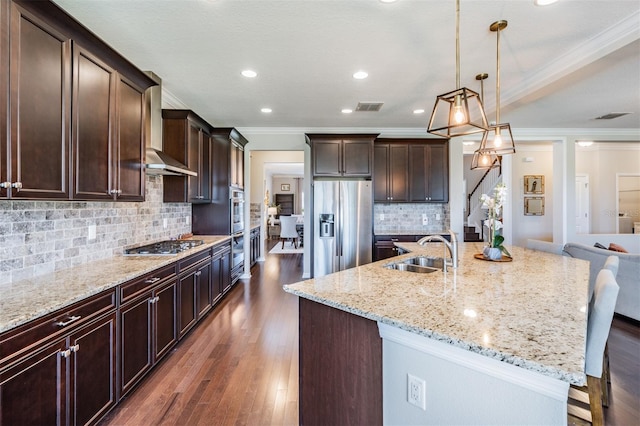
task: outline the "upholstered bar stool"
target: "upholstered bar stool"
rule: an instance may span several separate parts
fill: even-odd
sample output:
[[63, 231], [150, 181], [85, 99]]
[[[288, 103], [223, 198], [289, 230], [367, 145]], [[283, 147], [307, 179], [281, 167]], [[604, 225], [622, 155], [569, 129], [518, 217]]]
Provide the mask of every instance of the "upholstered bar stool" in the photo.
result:
[[[588, 316], [588, 321], [585, 364], [585, 370], [588, 384], [584, 387], [571, 386], [569, 394], [568, 414], [589, 421], [594, 425], [604, 425], [604, 420], [602, 399], [603, 397], [601, 380], [604, 369], [604, 352], [610, 330], [619, 289], [619, 287], [611, 270], [604, 268], [597, 274], [593, 297]], [[572, 400], [589, 404], [589, 411], [574, 404], [571, 404]], [[588, 394], [588, 398], [585, 402], [584, 393]]]
[[[609, 403], [609, 384], [611, 383], [609, 355], [608, 348], [608, 342], [605, 346], [604, 357], [604, 369], [601, 382], [603, 391], [603, 406], [608, 407]], [[609, 269], [613, 274], [614, 278], [616, 278], [618, 273], [619, 265], [619, 256], [612, 255], [607, 258], [603, 267], [605, 269]]]

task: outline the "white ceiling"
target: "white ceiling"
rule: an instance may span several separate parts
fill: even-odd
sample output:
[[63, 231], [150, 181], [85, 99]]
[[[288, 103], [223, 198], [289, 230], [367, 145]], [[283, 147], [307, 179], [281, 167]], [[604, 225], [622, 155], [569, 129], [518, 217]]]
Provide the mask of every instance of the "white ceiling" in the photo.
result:
[[[389, 4], [372, 0], [57, 0], [59, 5], [141, 69], [153, 71], [160, 76], [172, 102], [194, 110], [213, 125], [246, 128], [362, 128], [425, 129], [436, 96], [455, 89], [455, 2], [451, 0], [402, 0]], [[640, 129], [640, 0], [561, 0], [552, 6], [538, 7], [530, 0], [461, 0], [461, 85], [480, 91], [475, 75], [486, 71], [490, 76], [485, 85], [485, 104], [490, 121], [495, 115], [496, 33], [488, 31], [491, 23], [500, 19], [508, 20], [508, 26], [501, 34], [501, 118], [515, 129], [543, 128]], [[341, 108], [355, 108], [358, 102], [385, 102], [380, 112], [341, 113]], [[610, 112], [633, 112], [615, 120], [593, 120]], [[239, 71], [249, 68], [260, 73], [256, 79], [243, 78]], [[353, 80], [353, 72], [366, 69], [370, 76], [364, 80]], [[270, 115], [259, 112], [262, 106], [274, 109]], [[427, 113], [415, 116], [413, 109], [424, 108]]]

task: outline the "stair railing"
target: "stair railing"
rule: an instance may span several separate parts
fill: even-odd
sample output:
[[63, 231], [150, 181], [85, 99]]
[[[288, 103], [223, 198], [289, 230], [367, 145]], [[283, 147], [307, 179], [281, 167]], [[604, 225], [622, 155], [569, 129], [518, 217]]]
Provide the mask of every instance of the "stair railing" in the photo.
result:
[[485, 213], [482, 209], [480, 198], [481, 194], [490, 194], [496, 186], [501, 180], [502, 175], [500, 164], [498, 167], [488, 169], [478, 183], [467, 197], [467, 205], [469, 214], [467, 220], [467, 225], [475, 227], [477, 233], [483, 235], [482, 221], [485, 217]]

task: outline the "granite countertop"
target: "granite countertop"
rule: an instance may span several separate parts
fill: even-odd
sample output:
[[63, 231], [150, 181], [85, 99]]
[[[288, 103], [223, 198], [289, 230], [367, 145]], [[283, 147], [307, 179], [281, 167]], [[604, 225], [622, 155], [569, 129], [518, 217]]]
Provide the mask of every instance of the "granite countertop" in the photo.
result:
[[475, 259], [474, 254], [481, 253], [483, 243], [459, 243], [459, 267], [446, 273], [440, 271], [425, 274], [385, 269], [384, 265], [419, 255], [443, 256], [445, 250], [442, 243], [430, 243], [425, 248], [415, 243], [395, 243], [400, 247], [413, 253], [403, 255], [321, 277], [284, 286], [284, 290], [301, 297], [440, 341], [501, 361], [577, 385], [585, 383], [584, 362], [586, 342], [589, 263], [582, 260], [516, 247], [508, 247], [513, 257], [513, 262], [495, 262]]
[[74, 267], [0, 286], [0, 333], [94, 295], [152, 271], [209, 248], [231, 238], [227, 236], [205, 236], [199, 235], [192, 238], [196, 240], [203, 240], [204, 244], [176, 255], [164, 256], [119, 256], [95, 261]]

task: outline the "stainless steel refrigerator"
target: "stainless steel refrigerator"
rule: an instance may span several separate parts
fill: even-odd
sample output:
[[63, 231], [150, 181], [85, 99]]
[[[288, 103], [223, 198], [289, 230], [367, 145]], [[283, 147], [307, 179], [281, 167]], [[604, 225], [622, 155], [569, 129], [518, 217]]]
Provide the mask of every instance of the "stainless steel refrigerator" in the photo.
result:
[[313, 228], [314, 228], [313, 265], [314, 277], [317, 277], [372, 262], [373, 204], [372, 181], [357, 181], [337, 180], [335, 181], [314, 181]]

